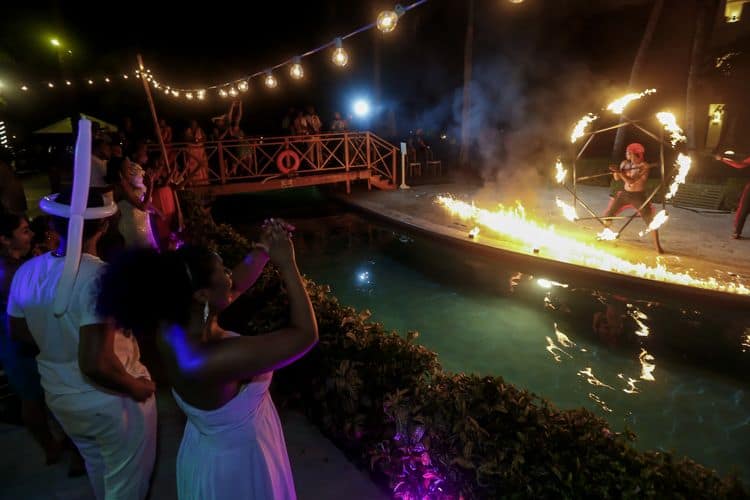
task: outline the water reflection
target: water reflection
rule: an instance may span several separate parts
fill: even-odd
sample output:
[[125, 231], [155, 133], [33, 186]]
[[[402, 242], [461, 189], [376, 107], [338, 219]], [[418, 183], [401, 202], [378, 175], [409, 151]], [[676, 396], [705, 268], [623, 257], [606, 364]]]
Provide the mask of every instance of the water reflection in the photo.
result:
[[300, 268], [318, 282], [330, 284], [342, 303], [373, 311], [374, 319], [403, 332], [413, 328], [420, 331], [419, 342], [438, 353], [447, 370], [499, 375], [548, 399], [561, 408], [586, 407], [607, 418], [615, 431], [627, 425], [639, 435], [637, 445], [646, 449], [672, 449], [727, 472], [734, 463], [750, 470], [747, 450], [750, 446], [750, 399], [746, 395], [750, 341], [750, 314], [701, 309], [694, 305], [671, 304], [668, 297], [658, 299], [634, 296], [611, 287], [604, 291], [594, 290], [572, 276], [541, 275], [505, 268], [501, 262], [474, 256], [435, 241], [409, 236], [365, 221], [339, 223], [339, 216], [308, 224], [294, 220], [299, 236], [304, 235], [306, 248], [299, 251]]

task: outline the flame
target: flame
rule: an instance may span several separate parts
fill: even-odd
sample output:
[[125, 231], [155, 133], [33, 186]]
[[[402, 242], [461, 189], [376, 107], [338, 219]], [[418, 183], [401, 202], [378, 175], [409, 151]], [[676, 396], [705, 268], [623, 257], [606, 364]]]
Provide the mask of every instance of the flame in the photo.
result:
[[656, 114], [658, 120], [671, 135], [670, 141], [673, 147], [682, 142], [686, 142], [687, 139], [681, 127], [677, 123], [674, 114], [667, 112], [660, 112]]
[[556, 202], [557, 206], [562, 209], [563, 215], [566, 219], [570, 221], [574, 221], [578, 220], [578, 216], [574, 207], [562, 201], [557, 197]]
[[555, 178], [557, 183], [559, 184], [563, 184], [565, 180], [567, 174], [567, 170], [563, 168], [563, 165], [560, 159], [557, 159], [555, 167], [556, 171]]
[[606, 228], [597, 234], [597, 239], [601, 241], [613, 241], [617, 239], [619, 235], [619, 233], [613, 231], [609, 228]]
[[639, 232], [639, 236], [643, 237], [645, 235], [653, 231], [657, 230], [667, 221], [669, 217], [665, 210], [662, 209], [656, 214], [646, 230]]
[[674, 197], [678, 190], [680, 185], [685, 183], [688, 174], [692, 165], [692, 159], [688, 156], [680, 152], [674, 166], [678, 166], [678, 172], [669, 188], [669, 192], [665, 195], [667, 200]]
[[713, 277], [705, 279], [696, 278], [687, 273], [670, 271], [661, 263], [651, 266], [641, 262], [632, 262], [613, 255], [605, 250], [555, 232], [554, 228], [527, 219], [522, 204], [511, 209], [502, 207], [495, 211], [484, 209], [449, 196], [439, 196], [435, 201], [450, 212], [463, 220], [471, 220], [478, 226], [518, 242], [527, 247], [531, 246], [543, 250], [546, 257], [560, 261], [607, 271], [659, 281], [688, 286], [750, 296], [750, 289], [740, 283], [719, 280]]
[[574, 128], [570, 138], [572, 143], [574, 143], [580, 138], [586, 134], [586, 130], [590, 123], [591, 123], [599, 117], [591, 113], [589, 113], [580, 119]]
[[655, 93], [657, 89], [648, 89], [640, 93], [630, 93], [612, 102], [608, 105], [606, 109], [613, 112], [617, 114], [622, 114], [627, 105], [636, 100], [640, 99], [645, 96]]
[[654, 362], [655, 358], [644, 349], [642, 348], [639, 356], [639, 360], [641, 364], [641, 372], [640, 379], [650, 381], [655, 381], [655, 377], [653, 376], [656, 366]]

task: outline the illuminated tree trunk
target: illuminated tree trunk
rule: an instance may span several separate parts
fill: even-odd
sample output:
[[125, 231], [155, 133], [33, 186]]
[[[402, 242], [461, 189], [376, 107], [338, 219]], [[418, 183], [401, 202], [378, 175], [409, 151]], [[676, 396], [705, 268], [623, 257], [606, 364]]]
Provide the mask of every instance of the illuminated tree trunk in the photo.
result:
[[[656, 0], [651, 10], [650, 16], [633, 63], [631, 70], [628, 86], [630, 92], [635, 91], [636, 81], [642, 72], [647, 52], [652, 40], [664, 4], [664, 0]], [[617, 131], [611, 159], [616, 160], [622, 157], [625, 145], [626, 135], [626, 128], [621, 126]]]
[[696, 16], [690, 67], [688, 74], [686, 94], [685, 121], [685, 129], [687, 140], [687, 146], [689, 150], [695, 150], [698, 146], [696, 121], [698, 101], [698, 82], [706, 48], [711, 34], [710, 29], [717, 6], [717, 0], [698, 0], [698, 10]]
[[472, 67], [473, 33], [474, 35], [474, 0], [469, 0], [466, 32], [464, 52], [464, 76], [463, 99], [462, 117], [461, 140], [461, 144], [459, 156], [459, 163], [461, 167], [467, 166], [469, 162], [470, 136], [469, 122], [470, 118], [471, 93]]

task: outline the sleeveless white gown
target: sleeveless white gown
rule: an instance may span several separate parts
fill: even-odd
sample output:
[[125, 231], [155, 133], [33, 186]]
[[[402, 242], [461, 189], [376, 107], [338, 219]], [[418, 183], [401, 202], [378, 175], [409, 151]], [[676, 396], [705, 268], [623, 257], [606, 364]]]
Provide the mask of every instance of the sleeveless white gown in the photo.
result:
[[237, 499], [278, 500], [297, 499], [281, 423], [268, 389], [272, 378], [272, 371], [257, 377], [244, 386], [234, 398], [220, 408], [213, 410], [200, 410], [189, 405], [173, 390], [174, 399], [188, 418], [177, 458], [177, 487], [179, 500], [216, 500]]
[[[117, 203], [120, 214], [118, 225], [118, 229], [124, 239], [127, 248], [158, 248], [151, 226], [149, 213], [135, 207], [124, 198]], [[128, 181], [134, 189], [138, 197], [142, 201], [146, 191], [143, 181], [144, 170], [138, 165], [133, 163], [128, 174]]]

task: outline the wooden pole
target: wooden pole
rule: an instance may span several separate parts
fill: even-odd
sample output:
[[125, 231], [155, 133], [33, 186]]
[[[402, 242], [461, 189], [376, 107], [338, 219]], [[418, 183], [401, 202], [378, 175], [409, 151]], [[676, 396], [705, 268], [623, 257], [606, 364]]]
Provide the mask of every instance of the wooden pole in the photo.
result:
[[140, 70], [140, 75], [149, 105], [153, 121], [156, 134], [158, 138], [161, 150], [167, 170], [171, 177], [171, 171], [166, 147], [163, 140], [153, 99], [148, 82], [144, 76], [144, 66], [141, 54], [137, 54], [137, 60]]

